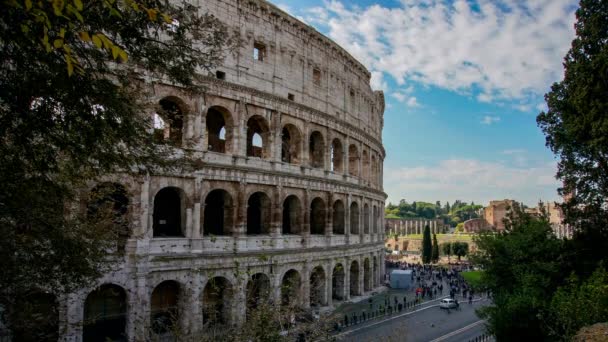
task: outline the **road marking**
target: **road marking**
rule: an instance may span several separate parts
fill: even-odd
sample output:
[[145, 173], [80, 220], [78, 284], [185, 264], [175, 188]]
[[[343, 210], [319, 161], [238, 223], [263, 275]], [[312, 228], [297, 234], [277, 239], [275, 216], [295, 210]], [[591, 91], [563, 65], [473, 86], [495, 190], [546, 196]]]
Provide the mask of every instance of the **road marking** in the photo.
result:
[[[366, 325], [350, 330], [343, 332], [334, 336], [337, 338], [339, 338], [350, 334], [357, 331], [368, 328], [402, 317], [411, 315], [418, 312], [423, 311], [430, 308], [439, 306], [439, 304], [431, 305], [424, 307], [414, 311], [408, 312], [379, 321]], [[434, 300], [423, 303], [431, 303], [445, 298], [449, 298], [449, 296], [444, 297]], [[473, 302], [483, 301], [488, 298], [483, 298], [474, 299]], [[463, 329], [465, 328], [460, 328]]]
[[438, 338], [431, 341], [429, 342], [437, 342], [445, 340], [460, 333], [472, 328], [482, 323], [485, 323], [485, 320], [480, 320], [457, 330], [451, 332]]

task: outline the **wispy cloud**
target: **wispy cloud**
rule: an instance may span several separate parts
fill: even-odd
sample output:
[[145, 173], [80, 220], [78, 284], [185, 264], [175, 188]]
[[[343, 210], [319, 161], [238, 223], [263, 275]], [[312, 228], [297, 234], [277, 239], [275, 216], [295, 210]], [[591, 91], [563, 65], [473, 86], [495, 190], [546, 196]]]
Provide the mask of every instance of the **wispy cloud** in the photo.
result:
[[416, 82], [458, 92], [468, 93], [472, 91], [479, 102], [516, 101], [519, 110], [528, 110], [534, 108], [551, 83], [561, 78], [563, 70], [562, 60], [574, 35], [573, 24], [577, 0], [532, 0], [492, 2], [487, 0], [471, 1], [402, 0], [399, 7], [390, 8], [377, 4], [366, 7], [351, 6], [346, 2], [328, 0], [321, 6], [310, 9], [304, 15], [310, 23], [324, 28], [332, 38], [364, 63], [375, 73], [379, 72], [389, 75], [400, 85], [410, 82]]
[[496, 123], [498, 123], [501, 119], [500, 117], [496, 116], [489, 116], [487, 115], [483, 117], [480, 123], [486, 125], [490, 125]]
[[554, 177], [556, 170], [555, 162], [541, 164], [531, 167], [519, 167], [497, 162], [486, 162], [474, 159], [450, 159], [438, 162], [438, 164], [413, 167], [407, 167], [385, 170], [385, 183], [392, 185], [384, 189], [389, 195], [389, 200], [395, 202], [402, 198], [410, 200], [440, 201], [459, 199], [473, 200], [478, 203], [485, 203], [491, 199], [510, 198], [522, 201], [533, 206], [540, 199], [553, 200], [557, 199], [556, 189], [560, 184]]

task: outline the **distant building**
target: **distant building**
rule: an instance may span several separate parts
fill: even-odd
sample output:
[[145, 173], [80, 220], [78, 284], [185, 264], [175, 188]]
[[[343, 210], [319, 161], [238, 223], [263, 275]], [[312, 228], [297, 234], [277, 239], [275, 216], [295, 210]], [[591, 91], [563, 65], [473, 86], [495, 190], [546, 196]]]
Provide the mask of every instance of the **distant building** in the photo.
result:
[[476, 219], [471, 219], [464, 222], [464, 224], [463, 228], [465, 232], [470, 233], [476, 233], [487, 230], [492, 230], [492, 227], [485, 218], [474, 218]]
[[505, 199], [501, 200], [490, 201], [489, 206], [484, 209], [484, 218], [491, 227], [497, 231], [502, 231], [506, 228], [503, 221], [515, 203], [514, 200]]

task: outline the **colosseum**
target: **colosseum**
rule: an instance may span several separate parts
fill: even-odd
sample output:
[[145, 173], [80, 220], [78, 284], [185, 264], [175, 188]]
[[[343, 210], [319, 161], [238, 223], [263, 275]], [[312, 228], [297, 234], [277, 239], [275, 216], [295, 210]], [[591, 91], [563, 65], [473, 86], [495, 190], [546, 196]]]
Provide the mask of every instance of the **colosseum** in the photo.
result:
[[[171, 315], [183, 329], [191, 333], [209, 323], [242, 324], [254, 293], [252, 283], [267, 290], [274, 303], [294, 303], [303, 308], [331, 308], [342, 302], [369, 292], [380, 285], [384, 272], [384, 239], [382, 171], [385, 154], [381, 139], [383, 126], [384, 94], [370, 88], [370, 72], [341, 47], [309, 26], [262, 0], [215, 0], [201, 2], [202, 6], [239, 33], [243, 43], [239, 50], [227, 57], [223, 65], [202, 81], [206, 90], [202, 96], [185, 94], [178, 88], [158, 83], [153, 85], [153, 95], [149, 100], [156, 110], [150, 111], [155, 137], [188, 152], [199, 161], [195, 170], [130, 178], [117, 175], [98, 186], [111, 186], [128, 217], [130, 233], [125, 246], [125, 258], [96, 284], [62, 298], [60, 328], [61, 340], [86, 341], [103, 335], [113, 340], [145, 341], [168, 328], [156, 325]], [[293, 288], [283, 287], [286, 283], [297, 285]]]

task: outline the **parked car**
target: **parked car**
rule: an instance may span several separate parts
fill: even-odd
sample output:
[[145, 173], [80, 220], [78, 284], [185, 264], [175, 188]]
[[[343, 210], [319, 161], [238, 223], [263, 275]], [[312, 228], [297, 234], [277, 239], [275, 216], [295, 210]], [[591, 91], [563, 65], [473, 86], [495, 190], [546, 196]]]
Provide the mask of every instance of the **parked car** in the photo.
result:
[[439, 307], [443, 309], [449, 309], [456, 308], [458, 307], [458, 303], [453, 299], [449, 298], [445, 298], [441, 300]]

